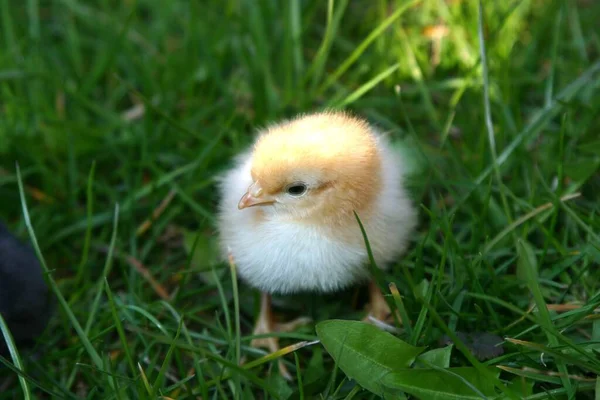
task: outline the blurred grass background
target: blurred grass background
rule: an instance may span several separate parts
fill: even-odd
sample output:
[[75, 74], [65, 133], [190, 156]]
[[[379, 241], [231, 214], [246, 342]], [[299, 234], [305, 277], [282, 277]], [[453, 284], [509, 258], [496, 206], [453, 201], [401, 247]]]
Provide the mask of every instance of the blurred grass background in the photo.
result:
[[[444, 331], [413, 293], [422, 289], [450, 330], [489, 332], [543, 346], [538, 348], [505, 342], [505, 354], [486, 363], [513, 368], [501, 375], [527, 398], [594, 398], [600, 392], [597, 357], [600, 344], [600, 322], [594, 310], [600, 303], [600, 95], [600, 2], [529, 0], [483, 2], [483, 31], [478, 31], [478, 2], [470, 0], [374, 1], [149, 1], [1, 0], [0, 5], [0, 215], [22, 239], [28, 237], [21, 208], [15, 163], [20, 167], [32, 225], [51, 274], [64, 298], [35, 351], [22, 353], [25, 385], [7, 366], [0, 370], [0, 399], [22, 398], [31, 392], [36, 398], [155, 398], [159, 394], [173, 398], [313, 398], [369, 398], [341, 373], [318, 344], [284, 357], [292, 370], [299, 365], [304, 387], [282, 381], [275, 373], [276, 362], [261, 362], [245, 371], [235, 366], [234, 295], [241, 301], [242, 352], [253, 360], [266, 353], [248, 348], [258, 296], [244, 284], [234, 293], [227, 266], [218, 259], [214, 242], [215, 175], [228, 166], [231, 158], [251, 142], [256, 129], [279, 119], [327, 107], [345, 108], [364, 116], [393, 137], [412, 165], [411, 192], [421, 208], [421, 224], [411, 249], [387, 277], [399, 286], [410, 318], [423, 324], [416, 344], [437, 347]], [[277, 311], [284, 321], [302, 312], [320, 320], [331, 318], [362, 318], [361, 289], [335, 295], [276, 299]], [[283, 345], [317, 338], [309, 325], [282, 339]], [[568, 346], [539, 327], [550, 323], [572, 342]], [[550, 315], [532, 311], [541, 302], [549, 303]], [[480, 33], [485, 40], [486, 61], [481, 60]], [[456, 354], [452, 365], [469, 365]], [[562, 203], [559, 198], [578, 193], [582, 195]], [[568, 350], [548, 354], [548, 347]]]

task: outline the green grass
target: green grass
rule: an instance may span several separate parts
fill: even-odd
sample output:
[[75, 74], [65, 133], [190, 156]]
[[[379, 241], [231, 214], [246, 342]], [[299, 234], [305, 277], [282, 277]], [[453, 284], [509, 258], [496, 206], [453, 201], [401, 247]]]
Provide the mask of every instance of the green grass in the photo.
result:
[[[234, 286], [230, 268], [216, 257], [214, 216], [217, 199], [214, 178], [250, 142], [256, 129], [278, 119], [328, 107], [342, 107], [363, 115], [393, 137], [413, 168], [410, 190], [420, 209], [420, 225], [409, 251], [384, 278], [396, 285], [402, 297], [390, 298], [411, 321], [398, 337], [413, 345], [437, 348], [442, 335], [457, 332], [491, 332], [505, 338], [504, 355], [479, 363], [460, 342], [452, 353], [451, 367], [494, 365], [502, 383], [521, 399], [600, 399], [600, 340], [600, 210], [600, 2], [531, 0], [484, 2], [481, 21], [478, 1], [270, 1], [231, 0], [219, 2], [75, 0], [13, 2], [0, 0], [0, 215], [22, 239], [36, 239], [56, 300], [57, 310], [34, 352], [21, 350], [14, 360], [0, 359], [0, 399], [31, 398], [147, 399], [154, 398], [370, 398], [371, 394], [346, 377], [320, 343], [305, 346], [283, 358], [296, 380], [287, 384], [276, 375], [277, 357], [249, 347], [258, 294], [242, 282]], [[277, 297], [277, 312], [284, 321], [305, 313], [317, 320], [363, 318], [364, 287], [334, 295]], [[318, 339], [312, 324], [281, 338], [283, 346]], [[437, 44], [426, 34], [436, 24], [448, 32]], [[580, 304], [580, 308], [560, 309], [565, 304]], [[20, 198], [19, 171], [25, 198]], [[244, 367], [238, 366], [239, 357], [248, 359]]]

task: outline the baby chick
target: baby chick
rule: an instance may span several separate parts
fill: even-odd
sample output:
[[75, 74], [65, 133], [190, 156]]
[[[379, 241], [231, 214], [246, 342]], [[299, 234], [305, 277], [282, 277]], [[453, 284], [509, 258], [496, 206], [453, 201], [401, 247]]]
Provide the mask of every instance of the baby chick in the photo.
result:
[[[369, 279], [368, 256], [362, 234], [353, 212], [358, 214], [365, 228], [377, 266], [384, 268], [401, 255], [407, 246], [407, 240], [416, 223], [416, 212], [403, 187], [403, 162], [384, 137], [363, 120], [343, 112], [323, 112], [302, 116], [268, 127], [261, 132], [253, 146], [238, 157], [233, 168], [220, 178], [221, 200], [218, 221], [222, 251], [234, 257], [240, 278], [262, 291], [261, 308], [254, 334], [271, 333], [275, 327], [271, 317], [270, 295], [303, 292], [333, 292]], [[370, 282], [371, 312], [376, 318], [384, 319], [390, 311], [376, 285]], [[275, 352], [278, 348], [276, 337], [252, 342], [253, 346], [265, 346]]]

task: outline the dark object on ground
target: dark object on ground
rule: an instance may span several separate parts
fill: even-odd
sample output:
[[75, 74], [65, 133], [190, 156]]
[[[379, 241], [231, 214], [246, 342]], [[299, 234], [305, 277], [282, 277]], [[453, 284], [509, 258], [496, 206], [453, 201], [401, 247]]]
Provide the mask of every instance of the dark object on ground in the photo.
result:
[[[36, 257], [32, 248], [22, 242], [9, 232], [7, 228], [0, 221], [0, 313], [6, 322], [19, 349], [33, 344], [35, 340], [44, 330], [48, 322], [52, 308], [48, 288], [44, 280], [42, 268]], [[0, 332], [0, 355], [7, 357], [8, 351], [3, 336]]]
[[[501, 344], [504, 340], [499, 336], [486, 332], [478, 332], [470, 333], [456, 332], [457, 337], [464, 343], [475, 357], [481, 361], [491, 359], [499, 356], [504, 353], [504, 349]], [[452, 341], [448, 336], [444, 335], [440, 341], [440, 344], [444, 346], [453, 343]]]

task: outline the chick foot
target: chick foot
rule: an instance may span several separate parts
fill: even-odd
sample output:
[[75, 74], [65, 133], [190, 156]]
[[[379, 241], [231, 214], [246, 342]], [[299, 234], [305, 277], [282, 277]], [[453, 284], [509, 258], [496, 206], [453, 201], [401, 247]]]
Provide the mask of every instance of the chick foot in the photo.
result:
[[[289, 332], [293, 331], [300, 326], [304, 325], [312, 321], [309, 317], [301, 317], [289, 322], [280, 324], [275, 322], [273, 317], [271, 301], [271, 296], [266, 293], [261, 293], [261, 299], [260, 312], [254, 327], [253, 335], [262, 335], [280, 332]], [[250, 343], [251, 347], [268, 349], [272, 354], [280, 350], [278, 337], [254, 338]], [[279, 372], [286, 380], [291, 380], [292, 376], [280, 357], [278, 364]]]

